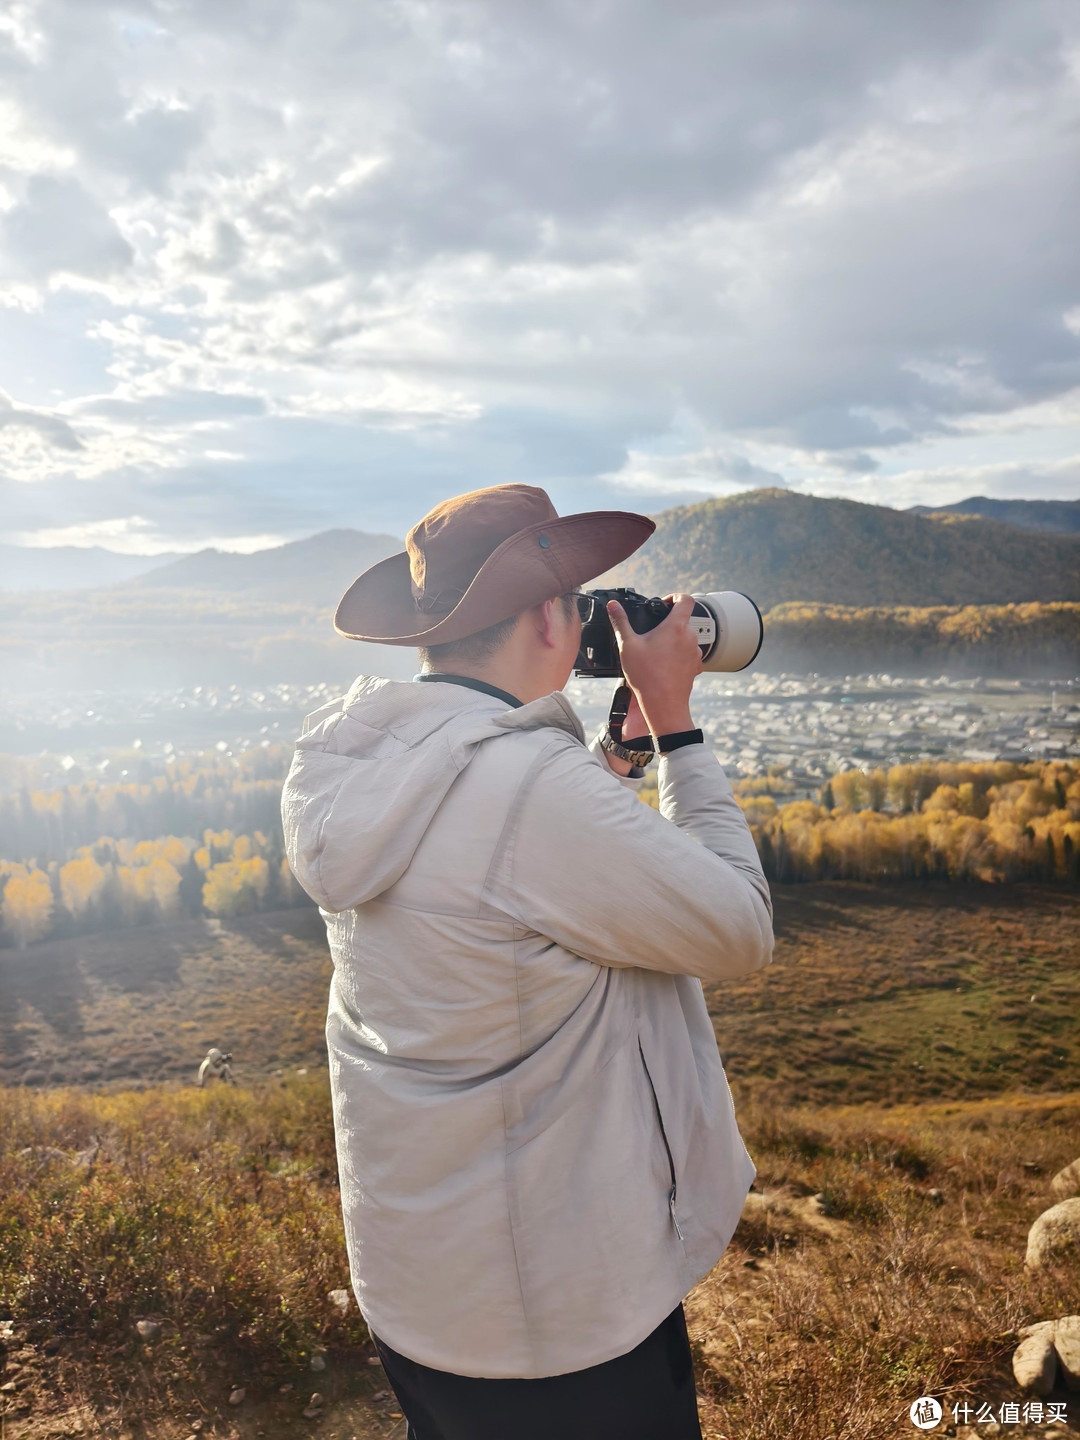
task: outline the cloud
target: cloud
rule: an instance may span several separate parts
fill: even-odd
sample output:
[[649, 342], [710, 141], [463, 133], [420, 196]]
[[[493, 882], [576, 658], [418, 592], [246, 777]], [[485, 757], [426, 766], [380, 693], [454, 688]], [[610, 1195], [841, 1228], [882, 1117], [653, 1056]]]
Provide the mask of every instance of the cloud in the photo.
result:
[[[901, 509], [923, 503], [946, 505], [971, 497], [1038, 499], [1060, 500], [1077, 498], [1080, 493], [1080, 453], [1049, 462], [1013, 462], [903, 470], [878, 478], [879, 501]], [[864, 484], [857, 480], [848, 483], [834, 476], [826, 486], [808, 484], [798, 488], [859, 500], [867, 499]]]
[[[664, 456], [632, 451], [619, 471], [601, 477], [615, 487], [664, 495], [670, 493], [699, 499], [765, 487], [785, 487], [787, 482], [782, 474], [755, 464], [745, 456], [704, 449], [696, 452]], [[685, 499], [668, 503], [686, 503]]]
[[10, 437], [21, 431], [34, 437], [46, 446], [55, 450], [72, 452], [82, 449], [81, 443], [69, 424], [60, 415], [16, 404], [6, 392], [0, 391], [0, 431], [6, 431]]
[[8, 212], [3, 221], [0, 245], [13, 275], [44, 281], [57, 272], [70, 271], [91, 279], [105, 278], [129, 267], [134, 253], [102, 206], [73, 178], [38, 174], [28, 180], [23, 199]]
[[[0, 338], [0, 376], [25, 412], [61, 414], [83, 447], [63, 454], [38, 425], [0, 449], [2, 473], [57, 487], [93, 480], [98, 515], [147, 515], [163, 534], [293, 534], [351, 513], [401, 533], [446, 488], [524, 477], [548, 485], [565, 509], [630, 494], [637, 504], [775, 483], [881, 500], [903, 491], [933, 501], [997, 463], [1016, 485], [1072, 483], [1041, 469], [1073, 454], [1059, 413], [1080, 386], [1080, 295], [1075, 264], [1079, 17], [1053, 0], [920, 0], [869, 9], [857, 0], [761, 0], [756, 4], [521, 6], [478, 0], [350, 6], [331, 0], [267, 0], [260, 5], [44, 0], [12, 8], [0, 28], [0, 64], [10, 139], [0, 146], [0, 297], [23, 308], [19, 340]], [[26, 340], [43, 358], [23, 386]]]
[[133, 555], [156, 555], [178, 551], [190, 553], [208, 546], [237, 553], [250, 553], [284, 544], [284, 537], [272, 534], [212, 538], [204, 542], [174, 542], [157, 532], [150, 521], [137, 515], [59, 527], [47, 527], [31, 531], [15, 532], [11, 543], [34, 549], [65, 547], [85, 548], [100, 547], [119, 553]]

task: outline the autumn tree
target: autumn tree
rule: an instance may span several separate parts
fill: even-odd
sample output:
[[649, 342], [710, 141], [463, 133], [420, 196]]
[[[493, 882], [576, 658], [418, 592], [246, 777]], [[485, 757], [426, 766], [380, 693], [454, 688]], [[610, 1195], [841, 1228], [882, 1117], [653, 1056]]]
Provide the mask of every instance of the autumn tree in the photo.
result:
[[19, 949], [45, 937], [49, 930], [53, 909], [53, 897], [47, 874], [39, 868], [29, 869], [21, 866], [7, 876], [3, 892], [2, 918], [4, 929]]

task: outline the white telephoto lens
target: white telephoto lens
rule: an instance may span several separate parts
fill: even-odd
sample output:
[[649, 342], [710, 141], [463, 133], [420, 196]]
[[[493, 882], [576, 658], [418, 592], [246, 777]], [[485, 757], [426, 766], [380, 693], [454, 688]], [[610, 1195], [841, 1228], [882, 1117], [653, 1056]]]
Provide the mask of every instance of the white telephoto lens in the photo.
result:
[[705, 671], [735, 672], [744, 669], [756, 658], [763, 640], [763, 622], [758, 608], [749, 597], [739, 592], [726, 591], [695, 595], [694, 598], [706, 606], [716, 619], [717, 636], [715, 646], [702, 664]]

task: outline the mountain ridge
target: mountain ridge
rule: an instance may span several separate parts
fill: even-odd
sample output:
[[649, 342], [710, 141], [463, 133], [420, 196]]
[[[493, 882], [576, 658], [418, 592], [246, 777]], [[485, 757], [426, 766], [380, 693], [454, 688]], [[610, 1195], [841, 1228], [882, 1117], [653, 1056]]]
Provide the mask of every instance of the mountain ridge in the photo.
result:
[[321, 608], [335, 605], [345, 590], [363, 570], [405, 547], [396, 537], [348, 529], [330, 529], [283, 545], [242, 555], [209, 548], [184, 557], [121, 584], [123, 590], [175, 588], [209, 593], [244, 594], [253, 598], [295, 600], [294, 584], [301, 586], [312, 604]]
[[98, 546], [29, 547], [0, 543], [0, 591], [15, 592], [90, 589], [121, 583], [182, 558], [178, 551], [157, 555], [129, 555]]
[[[646, 545], [599, 582], [628, 584], [651, 593], [724, 588], [745, 590], [764, 611], [778, 604], [799, 602], [854, 606], [925, 606], [1080, 601], [1080, 536], [997, 520], [957, 509], [924, 513], [842, 499], [813, 497], [782, 489], [761, 489], [664, 510], [653, 516], [658, 528]], [[91, 590], [134, 602], [170, 590], [183, 590], [231, 602], [242, 599], [299, 603], [317, 610], [330, 609], [360, 572], [404, 547], [395, 536], [334, 528], [269, 549], [243, 554], [209, 549], [171, 559], [154, 557], [153, 569]], [[1023, 505], [1059, 502], [1014, 502]]]
[[1080, 500], [1059, 501], [1053, 500], [999, 499], [976, 495], [950, 505], [934, 506], [912, 506], [906, 513], [933, 515], [979, 516], [1026, 529], [1065, 534], [1080, 534]]
[[1040, 532], [989, 519], [925, 516], [844, 499], [814, 497], [782, 489], [760, 489], [658, 512], [656, 531], [639, 551], [605, 577], [606, 584], [625, 584], [649, 593], [734, 589], [749, 593], [763, 611], [779, 604], [799, 601], [854, 606], [883, 605], [976, 605], [1080, 600], [1080, 537]]

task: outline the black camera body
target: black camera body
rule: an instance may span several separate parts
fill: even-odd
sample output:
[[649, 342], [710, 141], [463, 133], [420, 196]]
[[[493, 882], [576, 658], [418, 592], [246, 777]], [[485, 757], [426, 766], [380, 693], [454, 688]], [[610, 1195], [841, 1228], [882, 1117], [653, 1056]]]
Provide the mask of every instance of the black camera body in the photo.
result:
[[[715, 592], [694, 596], [695, 604], [688, 623], [696, 631], [703, 658], [703, 668], [712, 671], [736, 671], [747, 667], [758, 654], [763, 638], [763, 625], [759, 610], [750, 598], [738, 592]], [[646, 633], [661, 624], [672, 608], [672, 603], [658, 597], [647, 597], [633, 589], [620, 587], [611, 589], [593, 589], [581, 593], [594, 601], [587, 616], [583, 616], [580, 648], [575, 665], [575, 676], [621, 678], [622, 671], [616, 635], [606, 611], [607, 601], [619, 601], [635, 633]]]

